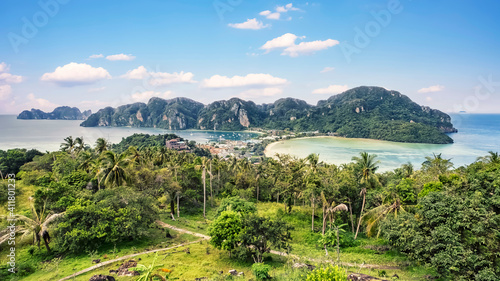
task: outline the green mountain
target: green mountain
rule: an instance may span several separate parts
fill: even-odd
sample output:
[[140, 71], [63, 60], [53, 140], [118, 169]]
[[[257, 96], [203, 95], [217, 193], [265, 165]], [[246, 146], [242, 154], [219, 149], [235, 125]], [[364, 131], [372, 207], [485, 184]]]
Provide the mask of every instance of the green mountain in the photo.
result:
[[17, 117], [17, 119], [40, 119], [63, 120], [84, 120], [92, 114], [90, 110], [85, 111], [81, 112], [78, 108], [74, 107], [64, 106], [55, 108], [51, 113], [47, 113], [38, 109], [31, 109], [30, 111], [26, 110], [20, 113]]
[[178, 98], [167, 100], [152, 98], [147, 104], [139, 103], [121, 106], [115, 109], [110, 107], [105, 108], [90, 116], [81, 126], [116, 126], [155, 127], [169, 129], [229, 130], [234, 131], [252, 128], [277, 129], [288, 129], [294, 131], [318, 131], [322, 133], [332, 133], [339, 136], [358, 138], [367, 138], [403, 142], [452, 144], [453, 140], [445, 133], [457, 132], [452, 124], [450, 116], [440, 111], [416, 104], [409, 98], [396, 91], [390, 91], [383, 88], [362, 86], [355, 88], [321, 101], [315, 107], [301, 100], [290, 98], [280, 99], [271, 104], [257, 105], [253, 102], [234, 98], [227, 100], [217, 101], [205, 106], [198, 102], [185, 98]]

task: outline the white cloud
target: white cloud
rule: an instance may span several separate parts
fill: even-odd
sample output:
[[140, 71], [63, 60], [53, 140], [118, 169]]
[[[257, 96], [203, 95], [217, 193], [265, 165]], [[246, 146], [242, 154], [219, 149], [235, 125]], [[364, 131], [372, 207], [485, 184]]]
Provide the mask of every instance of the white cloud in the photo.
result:
[[277, 6], [276, 11], [280, 13], [284, 13], [290, 11], [296, 11], [301, 10], [295, 7], [294, 8], [292, 3], [290, 3], [284, 6]]
[[[266, 10], [259, 13], [259, 15], [264, 16], [268, 19], [277, 20], [279, 20], [282, 13], [286, 13], [289, 11], [297, 11], [301, 10], [293, 6], [293, 5], [294, 4], [290, 3], [284, 6], [277, 6], [275, 10], [275, 12], [269, 11], [271, 10]], [[291, 17], [288, 17], [288, 20], [291, 20]]]
[[105, 56], [102, 54], [94, 54], [88, 57], [90, 58], [87, 59], [93, 59], [102, 58]]
[[0, 73], [7, 72], [8, 72], [10, 68], [5, 62], [1, 62], [0, 65]]
[[259, 48], [265, 50], [268, 52], [274, 49], [291, 47], [291, 46], [295, 45], [295, 40], [299, 37], [295, 35], [290, 33], [286, 33], [286, 34], [268, 41], [262, 46]]
[[324, 69], [320, 71], [320, 73], [324, 73], [333, 71], [335, 68], [333, 67], [325, 67]]
[[108, 71], [101, 67], [96, 68], [84, 63], [78, 63], [72, 62], [66, 65], [57, 67], [55, 71], [51, 73], [46, 73], [42, 75], [41, 80], [55, 83], [61, 86], [74, 86], [78, 85], [91, 84], [101, 80], [107, 79], [111, 79], [111, 76]]
[[442, 91], [445, 87], [441, 85], [435, 85], [433, 86], [432, 86], [418, 90], [418, 93], [425, 93], [438, 92]]
[[288, 47], [283, 51], [282, 55], [288, 55], [292, 57], [296, 57], [303, 54], [310, 54], [316, 52], [314, 51], [324, 50], [328, 48], [339, 44], [339, 41], [331, 39], [329, 39], [322, 41], [320, 40], [308, 42], [302, 42], [297, 45], [295, 45]]
[[146, 91], [142, 92], [137, 92], [131, 95], [131, 98], [133, 102], [142, 102], [146, 103], [147, 102], [153, 97], [157, 97], [166, 99], [167, 98], [172, 95], [172, 91], [159, 92], [151, 91]]
[[147, 70], [144, 66], [139, 66], [138, 68], [131, 70], [130, 70], [125, 74], [121, 76], [121, 78], [132, 79], [143, 79], [149, 76], [149, 74]]
[[45, 111], [50, 111], [59, 106], [60, 105], [58, 105], [47, 100], [42, 98], [36, 98], [34, 94], [32, 93], [31, 93], [27, 95], [28, 101], [25, 106], [27, 108], [34, 108], [39, 109]]
[[10, 85], [6, 84], [4, 85], [0, 85], [0, 100], [5, 100], [10, 97], [12, 90]]
[[348, 86], [346, 85], [331, 85], [326, 88], [322, 88], [313, 90], [312, 94], [338, 94], [344, 92], [348, 90]]
[[279, 95], [283, 93], [283, 89], [282, 88], [272, 87], [268, 87], [270, 88], [255, 89], [251, 89], [241, 92], [240, 95], [243, 98], [266, 97]]
[[148, 79], [149, 84], [153, 86], [158, 86], [176, 83], [197, 83], [193, 80], [194, 74], [190, 72], [183, 72], [185, 71], [170, 73], [162, 72], [158, 72], [148, 71], [144, 66], [140, 66], [137, 68], [129, 71], [125, 74], [120, 77], [133, 80]]
[[130, 54], [125, 54], [121, 53], [121, 54], [110, 55], [106, 56], [106, 59], [112, 61], [130, 61], [136, 58], [134, 56]]
[[223, 88], [246, 87], [261, 87], [268, 86], [283, 85], [287, 83], [286, 79], [275, 77], [269, 74], [256, 73], [258, 74], [249, 74], [245, 76], [234, 76], [230, 78], [226, 76], [216, 75], [213, 76], [208, 79], [204, 79], [202, 85], [203, 88]]
[[0, 82], [11, 84], [9, 83], [18, 83], [22, 82], [23, 78], [22, 76], [16, 75], [11, 74], [6, 72], [0, 72]]
[[[323, 50], [328, 48], [339, 44], [339, 41], [331, 39], [329, 39], [322, 41], [320, 40], [308, 42], [302, 42], [296, 45], [295, 42], [299, 37], [295, 35], [290, 33], [286, 33], [286, 34], [268, 41], [264, 45], [259, 48], [265, 50], [267, 54], [270, 50], [279, 49], [284, 48], [282, 55], [287, 55], [292, 57], [296, 57], [300, 55], [309, 54], [313, 53], [316, 51]], [[300, 37], [300, 39], [304, 39], [305, 37]]]
[[264, 24], [260, 21], [259, 21], [255, 18], [251, 19], [249, 19], [245, 22], [241, 23], [229, 23], [228, 26], [239, 29], [246, 29], [257, 30], [269, 27], [271, 25], [267, 24]]
[[0, 62], [0, 100], [4, 101], [8, 99], [11, 95], [12, 91], [12, 88], [10, 84], [19, 83], [23, 82], [23, 77], [18, 75], [14, 75], [10, 73], [9, 74], [10, 68], [11, 67], [4, 62]]

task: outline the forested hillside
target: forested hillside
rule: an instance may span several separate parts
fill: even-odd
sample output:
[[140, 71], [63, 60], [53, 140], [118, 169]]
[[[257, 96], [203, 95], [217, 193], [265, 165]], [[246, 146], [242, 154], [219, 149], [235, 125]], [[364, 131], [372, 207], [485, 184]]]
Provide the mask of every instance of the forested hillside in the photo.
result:
[[452, 125], [450, 116], [440, 111], [418, 105], [399, 92], [391, 91], [378, 87], [358, 87], [321, 101], [315, 107], [301, 100], [289, 98], [280, 99], [271, 104], [257, 105], [251, 101], [246, 101], [236, 98], [225, 101], [217, 101], [205, 106], [198, 102], [185, 98], [178, 98], [167, 100], [152, 98], [147, 104], [139, 103], [121, 106], [115, 109], [107, 107], [90, 116], [81, 126], [91, 127], [96, 126], [119, 126], [152, 127], [171, 129], [229, 130], [234, 131], [256, 128], [279, 130], [287, 129], [298, 132], [315, 131], [322, 133], [333, 133], [340, 136], [355, 138], [367, 138], [402, 142], [451, 144], [453, 141], [446, 133], [456, 132]]

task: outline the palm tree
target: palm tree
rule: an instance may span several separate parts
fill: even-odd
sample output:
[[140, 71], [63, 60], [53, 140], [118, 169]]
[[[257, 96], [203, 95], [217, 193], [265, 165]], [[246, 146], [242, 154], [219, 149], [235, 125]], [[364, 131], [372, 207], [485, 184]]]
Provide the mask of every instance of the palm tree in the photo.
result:
[[83, 137], [77, 137], [75, 140], [75, 145], [74, 150], [77, 154], [81, 151], [85, 149], [85, 143]]
[[102, 152], [107, 151], [110, 146], [109, 142], [106, 139], [102, 138], [98, 138], [96, 141], [96, 143], [95, 148], [98, 153], [98, 154], [102, 154]]
[[[33, 236], [33, 244], [37, 243], [40, 250], [40, 242], [43, 238], [43, 240], [48, 253], [52, 252], [49, 246], [50, 240], [50, 236], [48, 230], [49, 225], [57, 219], [65, 214], [65, 212], [61, 213], [53, 214], [45, 214], [45, 204], [39, 214], [32, 204], [31, 209], [33, 218], [29, 218], [23, 215], [15, 215], [16, 219], [24, 222], [24, 225], [17, 225], [15, 230], [19, 233], [23, 233], [22, 238], [32, 234]], [[10, 233], [0, 237], [0, 244], [8, 240]]]
[[205, 219], [206, 217], [206, 171], [208, 160], [206, 157], [202, 157], [198, 159], [198, 161], [200, 164], [195, 166], [195, 168], [202, 171], [203, 193], [204, 203], [203, 211], [203, 215]]
[[430, 172], [435, 175], [443, 174], [446, 173], [449, 169], [453, 167], [453, 163], [450, 160], [452, 159], [446, 159], [442, 158], [442, 153], [436, 154], [434, 152], [432, 157], [428, 156], [424, 158], [427, 160], [423, 162], [422, 165], [423, 170]]
[[361, 152], [359, 157], [353, 157], [352, 160], [356, 162], [356, 167], [360, 174], [360, 182], [364, 187], [361, 189], [360, 196], [363, 196], [363, 201], [359, 221], [357, 227], [356, 233], [354, 239], [356, 239], [358, 234], [365, 203], [367, 190], [366, 187], [375, 183], [379, 183], [377, 175], [375, 174], [377, 169], [380, 168], [376, 165], [380, 162], [375, 160], [377, 156], [374, 154], [371, 155], [366, 152]]
[[127, 182], [127, 176], [125, 170], [125, 168], [130, 162], [129, 158], [126, 157], [129, 156], [125, 153], [120, 154], [116, 154], [111, 151], [104, 151], [102, 162], [103, 166], [101, 172], [103, 174], [104, 184], [108, 187], [115, 186], [119, 186]]
[[381, 230], [378, 224], [387, 217], [390, 213], [394, 213], [396, 218], [399, 212], [406, 212], [401, 203], [400, 199], [398, 197], [392, 204], [388, 203], [379, 206], [372, 209], [365, 214], [362, 219], [368, 224], [366, 229], [368, 236], [372, 236], [376, 229], [377, 231], [377, 238], [379, 237]]
[[75, 148], [76, 144], [76, 143], [72, 136], [69, 136], [65, 138], [63, 143], [60, 145], [61, 151], [66, 151], [64, 152], [72, 153]]
[[312, 231], [314, 231], [314, 224], [315, 206], [317, 187], [318, 187], [315, 182], [316, 182], [316, 176], [319, 159], [319, 155], [314, 153], [307, 156], [306, 159], [309, 165], [309, 173], [306, 180], [307, 182], [308, 190], [310, 194], [311, 198], [312, 213], [311, 226]]
[[486, 163], [500, 163], [500, 157], [498, 152], [488, 151], [488, 155], [487, 155], [483, 157], [479, 157], [478, 160], [479, 161]]

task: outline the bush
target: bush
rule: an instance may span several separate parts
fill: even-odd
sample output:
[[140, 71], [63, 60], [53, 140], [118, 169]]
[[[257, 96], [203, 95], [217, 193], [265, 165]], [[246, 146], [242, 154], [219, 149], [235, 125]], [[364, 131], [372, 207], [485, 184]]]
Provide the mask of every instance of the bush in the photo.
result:
[[328, 267], [322, 268], [317, 268], [307, 275], [307, 281], [347, 281], [347, 275], [344, 269], [341, 268], [336, 265], [336, 266], [329, 265]]
[[252, 266], [252, 271], [255, 276], [258, 280], [261, 280], [270, 279], [269, 271], [271, 270], [271, 266], [263, 263], [254, 263]]
[[254, 203], [250, 202], [247, 201], [237, 196], [233, 197], [231, 197], [223, 199], [217, 211], [217, 216], [219, 216], [222, 212], [230, 210], [239, 213], [243, 214], [252, 213], [256, 212], [256, 207]]

